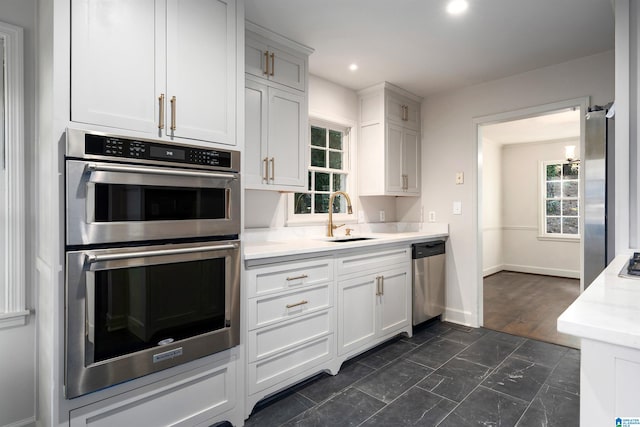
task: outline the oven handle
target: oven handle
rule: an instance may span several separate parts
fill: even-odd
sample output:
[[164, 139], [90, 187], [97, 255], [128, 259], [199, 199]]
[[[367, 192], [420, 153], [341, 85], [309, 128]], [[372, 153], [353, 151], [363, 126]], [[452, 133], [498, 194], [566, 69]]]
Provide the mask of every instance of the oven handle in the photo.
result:
[[178, 170], [167, 168], [139, 167], [132, 166], [89, 163], [86, 165], [86, 169], [90, 172], [101, 171], [110, 172], [133, 173], [138, 173], [158, 175], [165, 175], [191, 177], [216, 178], [230, 180], [237, 180], [238, 178], [236, 174], [224, 173], [215, 173], [194, 171]]
[[221, 245], [196, 247], [172, 249], [167, 249], [152, 251], [146, 251], [122, 253], [100, 255], [90, 254], [86, 255], [87, 262], [91, 264], [99, 262], [148, 257], [172, 255], [195, 253], [200, 252], [224, 250], [233, 249], [237, 249], [237, 244], [225, 244]]

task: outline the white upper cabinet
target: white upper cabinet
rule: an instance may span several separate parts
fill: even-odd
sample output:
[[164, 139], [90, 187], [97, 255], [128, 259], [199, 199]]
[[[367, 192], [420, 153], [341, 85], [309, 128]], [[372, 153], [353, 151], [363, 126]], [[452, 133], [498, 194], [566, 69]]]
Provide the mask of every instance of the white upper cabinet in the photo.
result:
[[243, 176], [245, 188], [284, 191], [303, 191], [307, 185], [307, 154], [309, 142], [307, 75], [308, 56], [313, 50], [282, 37], [247, 21], [246, 26], [245, 69], [245, 167]]
[[420, 98], [386, 82], [359, 92], [360, 118], [360, 132], [358, 144], [358, 175], [359, 195], [364, 196], [373, 195], [416, 196], [420, 195], [420, 158], [421, 154], [420, 127]]
[[116, 130], [139, 132], [148, 137], [171, 139], [178, 138], [236, 145], [236, 86], [237, 78], [236, 57], [236, 0], [114, 0], [107, 2], [95, 0], [72, 0], [71, 120]]

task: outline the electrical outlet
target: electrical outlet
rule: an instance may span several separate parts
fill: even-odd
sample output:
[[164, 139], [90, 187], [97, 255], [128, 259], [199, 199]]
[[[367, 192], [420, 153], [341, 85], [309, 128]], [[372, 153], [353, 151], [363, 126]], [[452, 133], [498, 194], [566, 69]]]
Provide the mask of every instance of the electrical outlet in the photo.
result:
[[364, 211], [362, 210], [358, 210], [357, 213], [358, 223], [364, 223], [365, 221]]
[[380, 222], [384, 222], [385, 220], [385, 212], [384, 210], [380, 210], [379, 213], [379, 218]]
[[424, 221], [424, 206], [421, 206], [420, 213], [420, 223], [423, 223]]
[[436, 220], [436, 215], [435, 211], [429, 211], [428, 216], [428, 221], [431, 222], [435, 222]]
[[462, 172], [457, 172], [456, 175], [455, 181], [456, 185], [459, 185], [464, 184], [464, 173]]
[[462, 214], [461, 209], [461, 201], [454, 201], [453, 204], [453, 214], [456, 215], [460, 215]]

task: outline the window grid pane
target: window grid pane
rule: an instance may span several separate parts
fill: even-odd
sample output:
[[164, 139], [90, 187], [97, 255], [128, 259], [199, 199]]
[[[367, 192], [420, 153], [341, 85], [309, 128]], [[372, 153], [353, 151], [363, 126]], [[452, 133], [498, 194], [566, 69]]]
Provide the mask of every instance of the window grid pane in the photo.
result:
[[579, 194], [579, 163], [573, 162], [571, 163], [552, 163], [544, 165], [545, 181], [545, 193], [543, 197], [544, 205], [544, 219], [545, 233], [552, 234], [579, 235], [579, 214], [580, 209]]

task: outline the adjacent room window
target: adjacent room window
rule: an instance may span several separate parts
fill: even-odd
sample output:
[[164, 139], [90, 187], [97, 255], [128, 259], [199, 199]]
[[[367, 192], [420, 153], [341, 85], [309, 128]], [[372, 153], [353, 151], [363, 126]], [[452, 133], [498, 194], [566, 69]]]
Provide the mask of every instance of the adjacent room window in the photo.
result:
[[579, 227], [580, 204], [579, 195], [579, 162], [543, 162], [542, 172], [544, 177], [542, 204], [542, 235], [550, 237], [579, 237], [580, 232]]
[[[310, 163], [308, 169], [308, 187], [306, 192], [294, 193], [290, 204], [289, 219], [305, 221], [325, 220], [329, 211], [329, 201], [331, 193], [338, 191], [346, 191], [355, 203], [355, 194], [351, 194], [350, 171], [350, 143], [349, 139], [350, 128], [333, 123], [311, 120], [308, 158]], [[334, 199], [332, 209], [334, 214], [348, 216], [346, 198], [339, 196]]]

